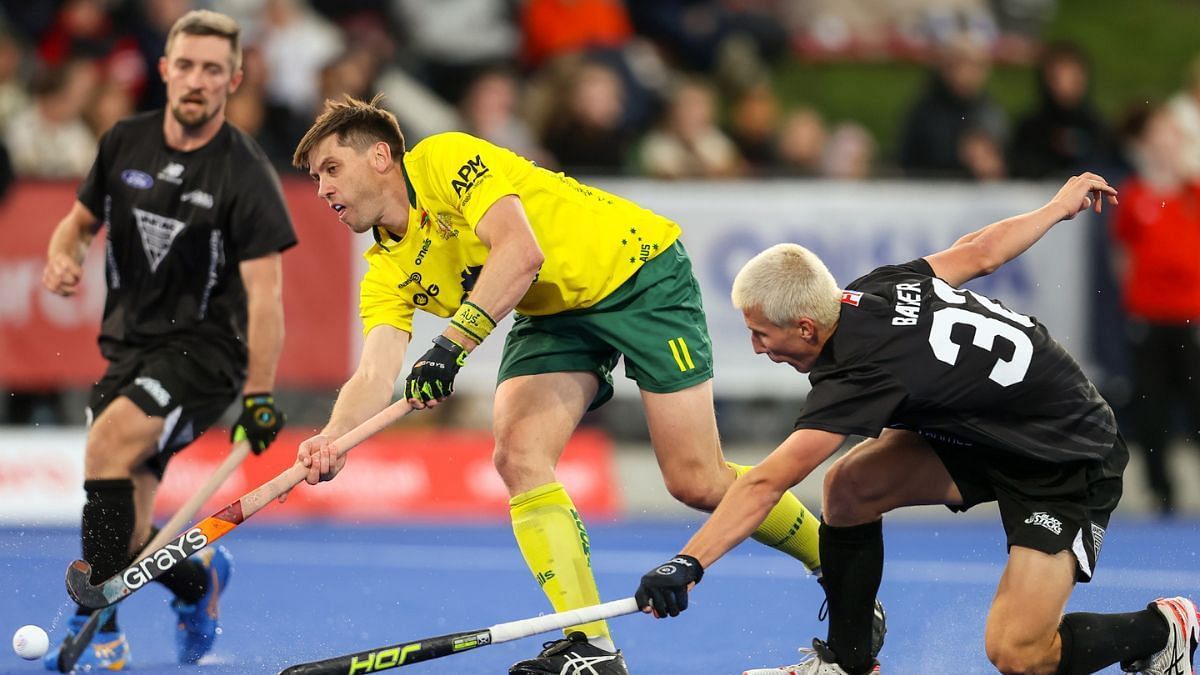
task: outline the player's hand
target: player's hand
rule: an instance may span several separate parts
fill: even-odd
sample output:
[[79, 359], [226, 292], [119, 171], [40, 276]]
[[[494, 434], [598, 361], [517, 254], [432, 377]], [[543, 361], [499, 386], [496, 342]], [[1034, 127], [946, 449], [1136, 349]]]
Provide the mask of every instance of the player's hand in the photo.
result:
[[1070, 220], [1080, 213], [1090, 208], [1101, 214], [1103, 202], [1107, 199], [1110, 204], [1117, 205], [1117, 190], [1109, 185], [1103, 177], [1089, 172], [1070, 178], [1050, 202], [1064, 211], [1063, 220]]
[[419, 409], [433, 406], [453, 393], [453, 385], [455, 377], [467, 358], [467, 353], [462, 346], [440, 334], [434, 340], [434, 346], [416, 361], [406, 381], [405, 394], [413, 408]]
[[286, 416], [276, 406], [271, 393], [245, 394], [240, 416], [232, 428], [230, 438], [231, 442], [246, 440], [250, 443], [251, 449], [257, 456], [268, 448], [286, 422]]
[[333, 479], [346, 463], [347, 455], [338, 456], [337, 448], [333, 444], [333, 439], [321, 433], [302, 442], [298, 450], [296, 462], [309, 469], [305, 481], [312, 485]]
[[656, 618], [673, 617], [688, 608], [688, 590], [702, 579], [704, 571], [697, 558], [681, 553], [669, 561], [658, 566], [643, 576], [635, 595], [637, 606], [647, 613], [653, 613]]
[[74, 295], [82, 277], [82, 269], [76, 261], [66, 254], [58, 253], [50, 256], [42, 273], [42, 283], [48, 290], [59, 295], [66, 296]]

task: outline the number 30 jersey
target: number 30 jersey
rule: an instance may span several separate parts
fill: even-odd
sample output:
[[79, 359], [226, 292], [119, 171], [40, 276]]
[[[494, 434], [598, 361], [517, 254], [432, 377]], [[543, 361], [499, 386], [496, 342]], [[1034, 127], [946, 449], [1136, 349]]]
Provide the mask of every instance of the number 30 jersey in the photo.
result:
[[936, 276], [924, 258], [901, 265], [881, 267], [849, 284], [843, 295], [839, 324], [810, 371], [811, 390], [795, 428], [814, 428], [842, 434], [877, 436], [884, 427], [910, 429], [966, 452], [980, 446], [1053, 463], [1098, 460], [1119, 474], [1124, 465], [1124, 453], [1114, 450], [1117, 428], [1111, 409], [1066, 350], [1053, 339], [1041, 323], [972, 291], [954, 288]]

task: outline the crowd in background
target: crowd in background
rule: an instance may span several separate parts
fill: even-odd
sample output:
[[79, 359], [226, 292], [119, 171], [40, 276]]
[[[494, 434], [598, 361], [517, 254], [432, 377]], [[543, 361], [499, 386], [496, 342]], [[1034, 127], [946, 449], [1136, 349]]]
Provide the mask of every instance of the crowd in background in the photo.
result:
[[[888, 0], [863, 13], [854, 3], [765, 0], [664, 0], [644, 3], [615, 0], [350, 0], [67, 0], [33, 3], [4, 0], [0, 38], [0, 121], [9, 177], [77, 177], [88, 171], [98, 137], [121, 117], [164, 104], [157, 64], [171, 22], [197, 5], [231, 14], [245, 27], [245, 81], [229, 104], [229, 120], [254, 135], [279, 166], [286, 166], [295, 143], [328, 98], [384, 93], [410, 141], [448, 129], [467, 131], [520, 152], [545, 166], [581, 175], [632, 175], [677, 179], [785, 176], [849, 179], [898, 175], [973, 179], [1040, 178], [1121, 161], [1121, 140], [1091, 103], [1088, 55], [1068, 43], [1041, 45], [1037, 31], [1054, 9], [1055, 0]], [[891, 156], [880, 156], [880, 141], [854, 119], [828, 119], [808, 101], [781, 100], [771, 75], [781, 61], [876, 57], [930, 63], [928, 82], [909, 110]], [[1011, 121], [988, 94], [989, 73], [994, 62], [1035, 62], [1038, 105]], [[1200, 65], [1175, 104], [1195, 144], [1200, 135]]]
[[[51, 2], [0, 1], [0, 189], [23, 177], [77, 179], [90, 169], [100, 136], [120, 118], [164, 105], [164, 89], [157, 71], [169, 26], [187, 10], [202, 6], [232, 15], [244, 26], [245, 79], [228, 104], [228, 120], [253, 135], [285, 173], [296, 142], [329, 97], [384, 95], [411, 144], [432, 133], [459, 129], [508, 147], [546, 167], [582, 176], [617, 175], [677, 179], [803, 177], [851, 180], [900, 176], [959, 180], [1054, 179], [1087, 169], [1125, 177], [1111, 250], [1124, 300], [1134, 377], [1126, 396], [1133, 413], [1129, 434], [1151, 453], [1150, 473], [1165, 512], [1175, 501], [1161, 457], [1173, 429], [1172, 402], [1185, 401], [1187, 440], [1200, 438], [1200, 242], [1200, 57], [1169, 101], [1136, 101], [1116, 119], [1106, 119], [1092, 102], [1093, 74], [1087, 52], [1067, 42], [1042, 43], [1040, 34], [1057, 0], [889, 0], [879, 3], [767, 0], [385, 0], [62, 0]], [[779, 95], [773, 75], [784, 60], [880, 58], [928, 63], [928, 75], [891, 144], [884, 144], [855, 119], [827, 119], [816, 104]], [[1029, 64], [1035, 105], [1012, 119], [988, 93], [994, 64]]]

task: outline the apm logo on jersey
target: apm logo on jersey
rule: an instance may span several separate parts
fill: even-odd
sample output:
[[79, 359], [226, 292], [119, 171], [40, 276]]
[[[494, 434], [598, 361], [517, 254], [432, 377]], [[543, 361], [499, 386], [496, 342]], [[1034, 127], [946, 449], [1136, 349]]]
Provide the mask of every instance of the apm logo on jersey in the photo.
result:
[[[457, 179], [452, 181], [452, 186], [455, 190], [456, 196], [462, 199], [464, 195], [481, 182], [483, 178], [489, 174], [489, 169], [482, 160], [480, 155], [476, 155], [474, 159], [469, 160], [460, 167], [457, 172]], [[462, 202], [463, 207], [470, 201], [470, 194]]]

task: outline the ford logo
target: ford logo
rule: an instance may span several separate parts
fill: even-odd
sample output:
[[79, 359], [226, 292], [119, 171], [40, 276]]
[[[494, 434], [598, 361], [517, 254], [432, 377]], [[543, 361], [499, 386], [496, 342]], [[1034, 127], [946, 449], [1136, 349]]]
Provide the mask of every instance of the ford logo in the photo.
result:
[[135, 169], [128, 169], [121, 172], [121, 177], [124, 183], [136, 189], [145, 190], [151, 188], [154, 183], [154, 179], [146, 173]]

